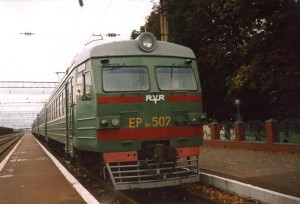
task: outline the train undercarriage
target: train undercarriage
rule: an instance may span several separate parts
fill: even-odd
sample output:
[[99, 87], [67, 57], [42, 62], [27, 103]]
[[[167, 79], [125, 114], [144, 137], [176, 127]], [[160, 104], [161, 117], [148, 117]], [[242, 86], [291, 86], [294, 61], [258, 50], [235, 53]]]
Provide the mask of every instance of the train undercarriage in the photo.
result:
[[[142, 189], [172, 186], [199, 181], [199, 146], [189, 147], [171, 148], [167, 141], [154, 141], [149, 142], [144, 142], [141, 150], [137, 151], [113, 152], [99, 153], [74, 149], [75, 153], [75, 157], [67, 157], [70, 159], [78, 163], [91, 171], [95, 172], [106, 181], [111, 183], [116, 190]], [[64, 144], [49, 139], [46, 144], [52, 149], [61, 153], [64, 153]]]
[[[153, 188], [178, 185], [185, 183], [187, 183], [199, 181], [199, 146], [191, 147], [171, 148], [166, 143], [145, 142], [141, 151], [116, 152], [103, 153], [104, 169], [108, 174], [116, 190]], [[103, 175], [107, 180], [107, 173]]]

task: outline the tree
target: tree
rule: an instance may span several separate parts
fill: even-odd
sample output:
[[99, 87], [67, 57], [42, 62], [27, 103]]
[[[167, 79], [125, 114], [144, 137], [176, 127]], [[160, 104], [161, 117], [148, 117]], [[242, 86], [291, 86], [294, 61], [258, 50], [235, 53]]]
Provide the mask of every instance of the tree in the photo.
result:
[[[256, 118], [261, 119], [291, 117], [299, 117], [300, 113], [300, 76], [299, 72], [300, 62], [299, 56], [300, 50], [300, 17], [299, 2], [292, 0], [209, 0], [205, 1], [193, 0], [188, 1], [174, 0], [168, 0], [167, 6], [169, 25], [169, 38], [171, 42], [185, 45], [193, 49], [198, 60], [199, 70], [202, 83], [205, 110], [210, 118], [227, 119], [235, 112], [234, 100], [238, 98], [242, 100], [241, 111], [245, 119]], [[153, 29], [157, 35], [159, 9], [155, 8], [149, 17], [151, 24], [147, 22], [147, 30]]]
[[131, 34], [131, 39], [134, 39], [143, 32], [148, 31], [146, 32], [150, 32], [158, 39], [160, 39], [161, 34], [160, 33], [160, 20], [159, 22], [160, 16], [159, 18], [160, 13], [160, 9], [158, 5], [154, 5], [153, 8], [153, 10], [147, 19], [146, 24], [143, 26], [141, 26], [139, 31], [133, 30]]
[[[250, 101], [248, 108], [249, 115], [253, 115], [250, 110], [256, 110], [264, 116], [275, 117], [279, 119], [287, 117], [299, 117], [300, 111], [298, 107], [300, 103], [300, 95], [294, 93], [300, 93], [300, 84], [299, 80], [300, 76], [299, 69], [300, 65], [299, 61], [300, 47], [300, 34], [299, 30], [300, 20], [299, 3], [292, 0], [282, 1], [243, 1], [244, 5], [240, 8], [245, 8], [251, 5], [250, 9], [252, 12], [252, 23], [256, 26], [248, 31], [250, 37], [242, 50], [241, 55], [244, 64], [236, 70], [235, 74], [229, 79], [229, 90], [236, 95], [241, 95], [249, 101], [248, 92], [256, 93], [256, 98]], [[238, 83], [242, 76], [244, 82], [241, 84]], [[258, 98], [261, 104], [257, 105]]]
[[131, 36], [130, 39], [133, 40], [137, 38], [141, 33], [141, 31], [134, 30], [131, 32]]

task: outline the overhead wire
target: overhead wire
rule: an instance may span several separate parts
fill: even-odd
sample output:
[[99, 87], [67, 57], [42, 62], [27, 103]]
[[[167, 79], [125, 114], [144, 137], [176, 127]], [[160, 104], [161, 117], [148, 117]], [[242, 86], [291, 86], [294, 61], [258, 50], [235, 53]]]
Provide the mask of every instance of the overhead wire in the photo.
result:
[[79, 11], [78, 12], [75, 20], [70, 33], [69, 34], [67, 42], [65, 44], [64, 48], [62, 49], [63, 51], [59, 59], [59, 61], [64, 58], [65, 52], [69, 46], [72, 38], [74, 34], [76, 28], [80, 17], [83, 9], [83, 7], [80, 7]]
[[[95, 40], [89, 40], [95, 36], [100, 36], [102, 37], [101, 33], [96, 33], [96, 32], [98, 28], [102, 22], [111, 6], [114, 1], [115, 0], [110, 0], [109, 4], [108, 5], [105, 9], [102, 15], [99, 19], [99, 20], [95, 25], [93, 30], [93, 34], [92, 32], [86, 41], [87, 43], [85, 45], [89, 44], [91, 42]], [[101, 40], [104, 38], [100, 39]]]
[[103, 20], [111, 6], [114, 1], [115, 0], [110, 0], [110, 1], [107, 7], [103, 13], [103, 14], [100, 18], [94, 29], [94, 31], [99, 27], [100, 23], [102, 23]]

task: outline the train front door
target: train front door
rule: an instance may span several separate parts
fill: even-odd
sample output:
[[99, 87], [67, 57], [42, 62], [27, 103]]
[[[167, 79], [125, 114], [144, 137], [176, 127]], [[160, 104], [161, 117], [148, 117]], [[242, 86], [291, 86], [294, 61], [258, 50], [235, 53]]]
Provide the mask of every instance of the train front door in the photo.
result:
[[73, 137], [75, 136], [74, 127], [74, 106], [75, 106], [73, 98], [73, 89], [72, 78], [70, 78], [68, 82], [65, 86], [66, 105], [66, 139], [65, 150], [66, 154], [71, 156], [72, 158], [73, 156]]

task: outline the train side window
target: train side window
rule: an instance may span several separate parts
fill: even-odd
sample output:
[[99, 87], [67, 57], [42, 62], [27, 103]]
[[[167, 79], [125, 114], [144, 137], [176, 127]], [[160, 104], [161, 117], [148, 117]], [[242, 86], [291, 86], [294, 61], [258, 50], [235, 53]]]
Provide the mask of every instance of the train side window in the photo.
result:
[[47, 107], [47, 120], [50, 120], [50, 107]]
[[93, 88], [92, 87], [92, 83], [91, 76], [90, 72], [85, 72], [87, 73], [82, 73], [78, 75], [76, 82], [76, 96], [82, 99], [82, 100], [86, 100], [87, 99], [91, 96]]
[[61, 97], [61, 114], [63, 117], [64, 113], [64, 95], [62, 92]]
[[54, 101], [53, 101], [51, 106], [52, 108], [52, 119], [51, 117], [52, 121], [55, 117], [54, 116]]
[[82, 97], [84, 93], [83, 86], [83, 75], [81, 74], [77, 77], [76, 84], [76, 97]]
[[53, 118], [53, 104], [51, 102], [50, 109], [50, 120], [54, 119]]
[[85, 94], [92, 94], [92, 81], [90, 72], [86, 72], [83, 76], [84, 76], [84, 82], [85, 90]]
[[57, 97], [55, 105], [55, 118], [58, 118], [59, 114], [58, 115], [59, 110], [58, 109], [59, 105], [58, 102], [59, 102]]
[[62, 104], [61, 103], [62, 99], [61, 101], [62, 96], [60, 93], [58, 103], [58, 115], [60, 118], [61, 114], [61, 106]]

